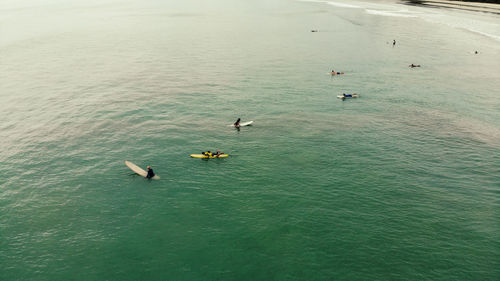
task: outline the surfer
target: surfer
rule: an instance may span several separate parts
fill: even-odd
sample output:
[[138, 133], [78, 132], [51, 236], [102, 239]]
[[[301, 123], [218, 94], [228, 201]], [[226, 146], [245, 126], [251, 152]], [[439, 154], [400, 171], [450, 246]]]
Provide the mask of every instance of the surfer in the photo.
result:
[[340, 75], [345, 73], [343, 72], [335, 72], [335, 70], [332, 70], [331, 73], [332, 77], [334, 75]]
[[236, 128], [240, 127], [240, 120], [242, 119], [238, 118], [236, 122], [233, 124]]
[[412, 68], [416, 67], [420, 67], [420, 65], [411, 64], [411, 65], [408, 66]]
[[396, 45], [396, 41], [394, 39], [393, 41], [393, 45], [392, 43], [393, 47]]
[[214, 157], [219, 157], [223, 154], [225, 153], [221, 152], [218, 148], [216, 152], [216, 153], [213, 154]]
[[352, 94], [347, 94], [343, 93], [343, 98], [352, 97]]
[[150, 167], [152, 166], [147, 166], [147, 174], [146, 178], [149, 179], [153, 178], [155, 175], [155, 174], [152, 168]]

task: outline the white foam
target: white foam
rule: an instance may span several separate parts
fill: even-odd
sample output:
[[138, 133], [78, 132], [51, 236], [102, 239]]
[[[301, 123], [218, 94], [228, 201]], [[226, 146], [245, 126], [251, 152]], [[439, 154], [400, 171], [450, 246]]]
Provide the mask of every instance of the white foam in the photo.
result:
[[468, 18], [465, 16], [448, 15], [435, 13], [427, 13], [420, 16], [423, 20], [433, 23], [446, 25], [452, 28], [462, 29], [471, 32], [475, 33], [500, 41], [500, 24], [491, 21], [487, 21], [485, 17], [474, 19]]
[[500, 41], [500, 25], [495, 15], [495, 19], [490, 15], [479, 13], [465, 12], [449, 9], [434, 9], [426, 7], [411, 7], [409, 10], [407, 5], [386, 2], [380, 3], [360, 1], [351, 0], [347, 3], [343, 1], [311, 0], [297, 0], [304, 2], [312, 2], [323, 3], [340, 8], [357, 9], [362, 9], [367, 14], [378, 16], [408, 18], [417, 18], [437, 24], [446, 25], [453, 28], [465, 30]]
[[365, 11], [367, 14], [383, 16], [394, 17], [408, 17], [408, 18], [412, 17], [416, 17], [418, 16], [414, 14], [407, 11], [409, 10], [390, 11], [376, 10], [369, 9], [365, 9]]
[[326, 2], [330, 5], [343, 8], [360, 8], [362, 7], [354, 5], [338, 2]]
[[322, 0], [298, 0], [297, 1], [301, 2], [305, 2], [320, 3], [328, 3], [328, 1]]

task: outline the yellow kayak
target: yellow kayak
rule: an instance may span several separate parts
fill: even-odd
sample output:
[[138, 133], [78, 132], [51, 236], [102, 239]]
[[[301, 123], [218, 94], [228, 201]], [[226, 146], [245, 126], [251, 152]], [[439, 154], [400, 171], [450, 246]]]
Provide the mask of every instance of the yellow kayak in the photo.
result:
[[210, 156], [210, 157], [206, 155], [200, 154], [191, 154], [190, 156], [194, 158], [222, 158], [230, 156], [228, 154], [224, 154], [216, 156]]

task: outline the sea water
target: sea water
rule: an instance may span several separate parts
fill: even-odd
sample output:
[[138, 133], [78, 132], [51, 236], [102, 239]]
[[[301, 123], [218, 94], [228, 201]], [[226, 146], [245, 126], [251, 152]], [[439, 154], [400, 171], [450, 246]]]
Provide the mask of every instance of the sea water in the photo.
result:
[[[41, 0], [37, 1], [2, 1], [0, 16], [0, 280], [495, 280], [499, 279], [500, 219], [500, 17], [496, 14], [412, 6], [389, 1], [300, 1], [284, 0], [144, 1], [132, 0], [82, 1]], [[135, 175], [123, 164], [126, 159], [144, 168], [150, 164], [162, 180], [152, 182]], [[230, 154], [230, 158], [205, 160], [189, 158], [189, 154], [218, 149]], [[229, 126], [238, 118], [255, 124], [238, 130]], [[358, 93], [358, 99], [337, 99], [343, 93]], [[331, 77], [330, 70], [346, 73]]]

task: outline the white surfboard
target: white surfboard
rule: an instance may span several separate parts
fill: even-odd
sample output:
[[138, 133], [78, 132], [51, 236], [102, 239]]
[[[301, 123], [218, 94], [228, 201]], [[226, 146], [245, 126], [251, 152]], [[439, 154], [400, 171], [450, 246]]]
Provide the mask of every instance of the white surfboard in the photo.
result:
[[[131, 169], [134, 172], [139, 175], [143, 177], [145, 177], [147, 176], [147, 172], [133, 163], [129, 161], [125, 161], [125, 165]], [[151, 179], [158, 180], [161, 178], [157, 175], [156, 175]]]
[[[240, 122], [239, 127], [242, 127], [251, 125], [254, 121], [250, 121], [246, 122]], [[233, 126], [234, 128], [234, 124], [232, 124], [230, 125], [227, 126]]]

